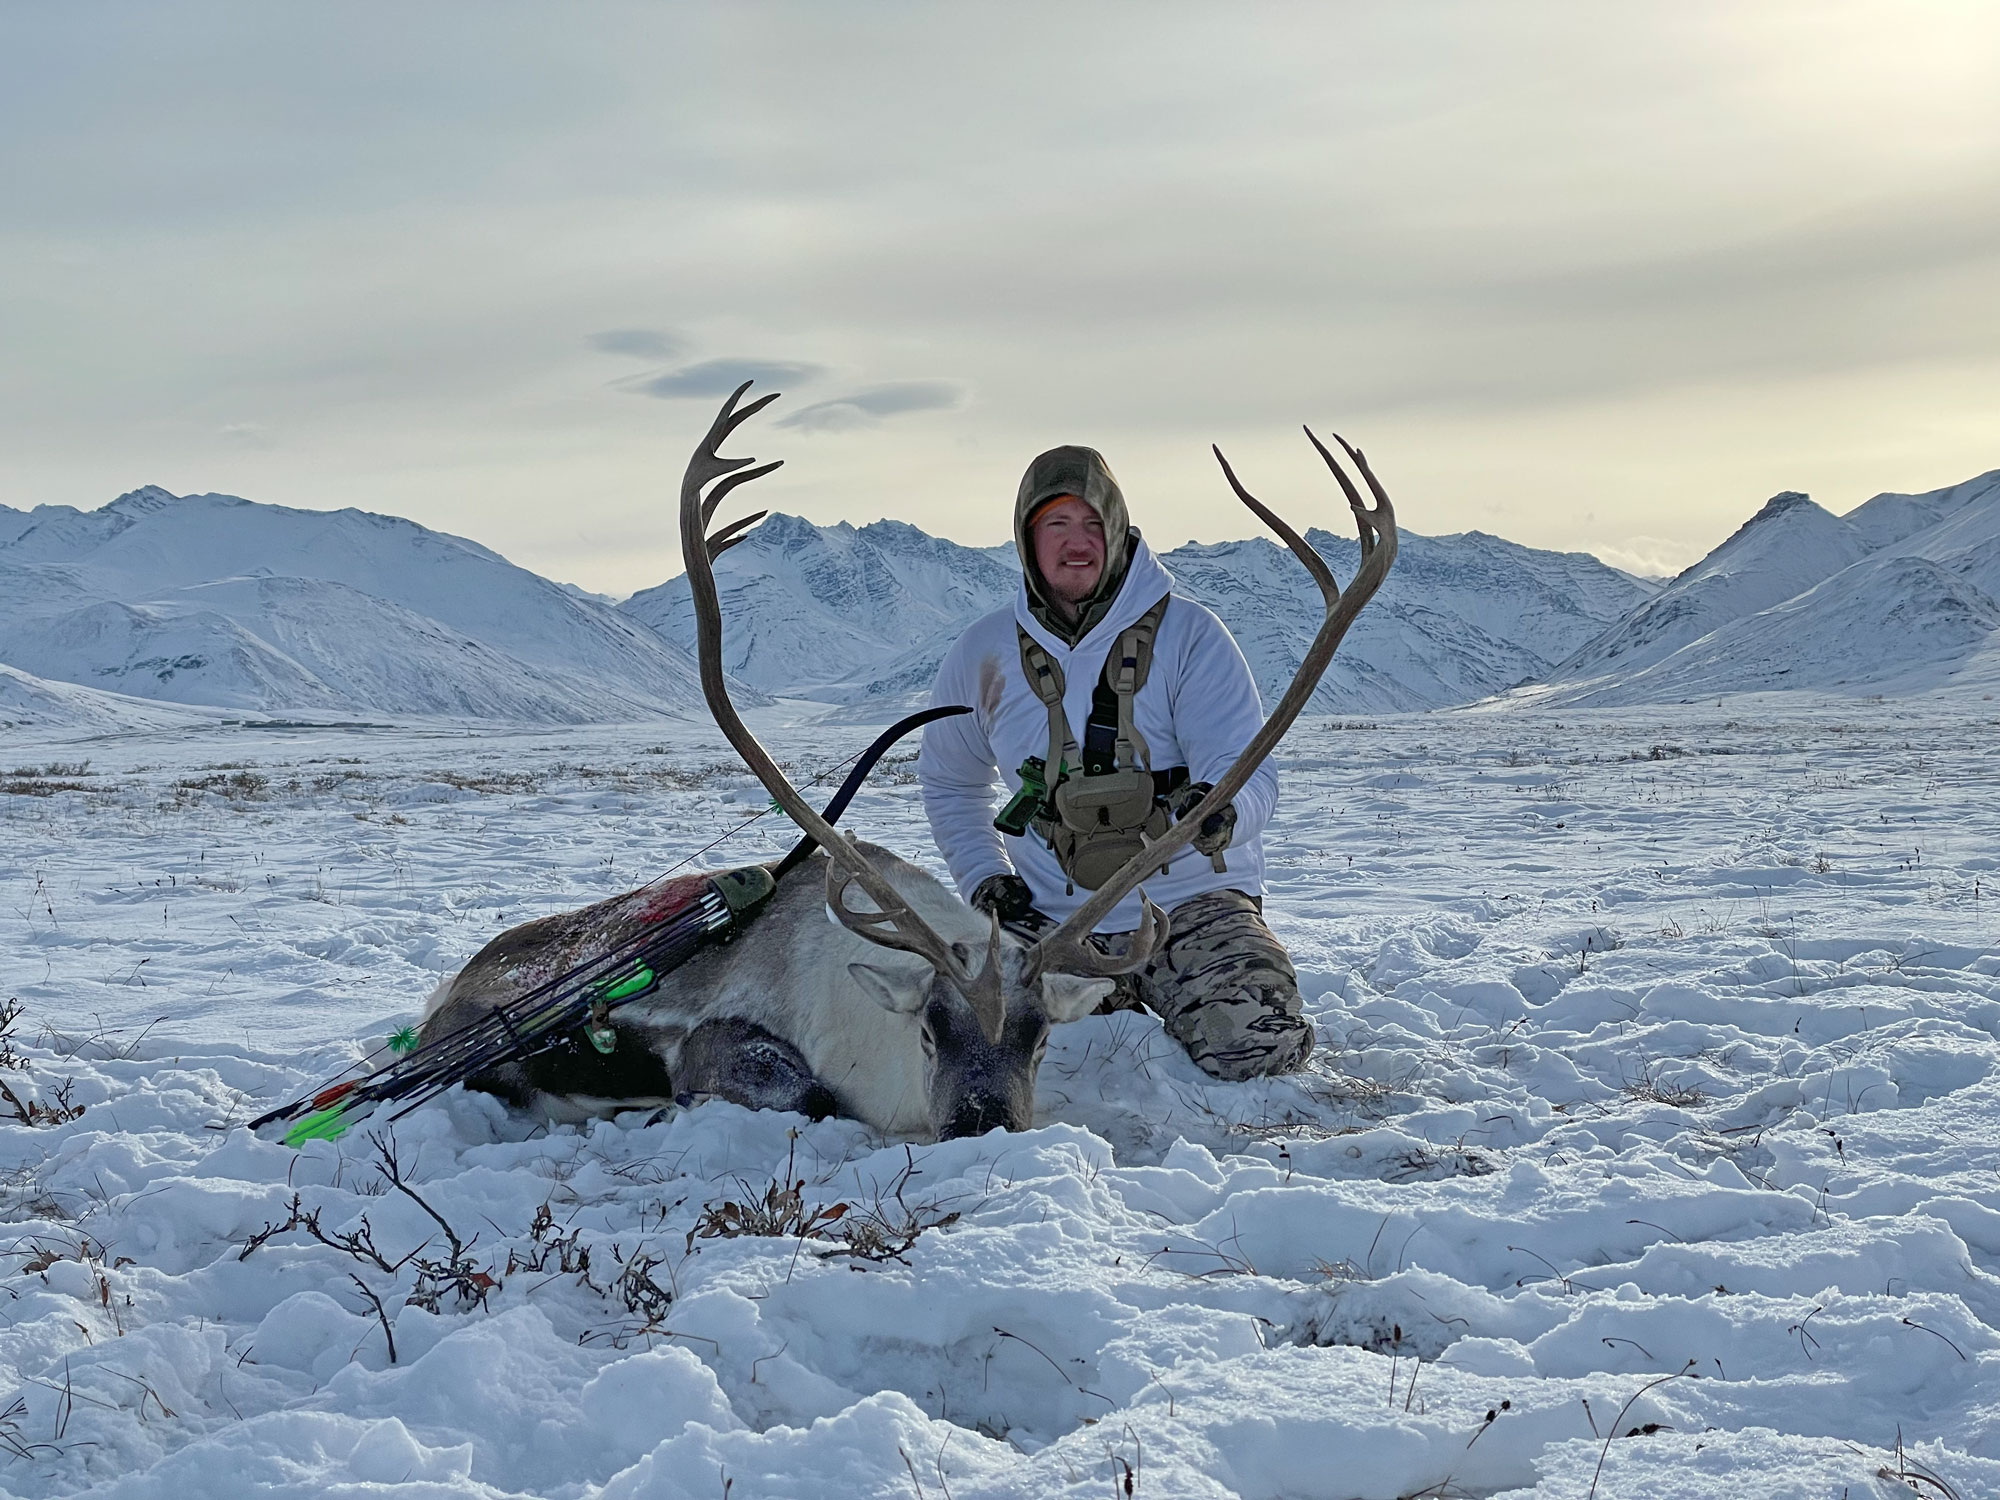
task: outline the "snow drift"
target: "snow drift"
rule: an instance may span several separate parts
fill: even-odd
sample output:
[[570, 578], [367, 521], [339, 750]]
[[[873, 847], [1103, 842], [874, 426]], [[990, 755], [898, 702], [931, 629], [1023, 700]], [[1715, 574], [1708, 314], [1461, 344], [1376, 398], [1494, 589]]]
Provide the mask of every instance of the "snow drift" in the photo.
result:
[[63, 682], [46, 680], [0, 663], [0, 730], [37, 730], [111, 733], [187, 727], [212, 721], [213, 716]]

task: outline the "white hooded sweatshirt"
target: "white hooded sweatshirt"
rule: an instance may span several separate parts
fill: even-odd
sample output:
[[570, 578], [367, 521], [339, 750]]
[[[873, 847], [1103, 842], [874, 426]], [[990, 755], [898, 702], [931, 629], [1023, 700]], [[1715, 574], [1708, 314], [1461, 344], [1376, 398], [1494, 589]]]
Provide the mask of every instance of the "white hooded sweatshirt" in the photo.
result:
[[[1173, 580], [1142, 539], [1136, 539], [1129, 568], [1108, 615], [1071, 647], [1052, 635], [1031, 615], [1025, 580], [1012, 608], [991, 613], [970, 625], [943, 661], [932, 695], [933, 706], [966, 704], [975, 712], [934, 722], [926, 728], [917, 770], [934, 839], [965, 898], [987, 877], [1013, 871], [1027, 880], [1039, 910], [1060, 920], [1076, 910], [1091, 893], [1071, 884], [1034, 829], [1018, 838], [1001, 834], [991, 820], [1020, 785], [1019, 765], [1049, 753], [1049, 713], [1025, 679], [1016, 629], [1025, 629], [1062, 669], [1070, 734], [1081, 745], [1096, 685], [1116, 638], [1173, 588]], [[1149, 675], [1134, 701], [1135, 724], [1147, 743], [1155, 772], [1185, 764], [1191, 781], [1217, 781], [1264, 722], [1258, 692], [1244, 658], [1223, 623], [1204, 606], [1176, 593], [1161, 619]], [[1276, 801], [1278, 779], [1267, 760], [1234, 799], [1237, 818], [1223, 873], [1190, 847], [1142, 885], [1146, 895], [1167, 910], [1203, 892], [1226, 888], [1262, 896], [1264, 867], [1261, 835]], [[1140, 896], [1134, 891], [1099, 924], [1099, 932], [1125, 932], [1139, 926]]]

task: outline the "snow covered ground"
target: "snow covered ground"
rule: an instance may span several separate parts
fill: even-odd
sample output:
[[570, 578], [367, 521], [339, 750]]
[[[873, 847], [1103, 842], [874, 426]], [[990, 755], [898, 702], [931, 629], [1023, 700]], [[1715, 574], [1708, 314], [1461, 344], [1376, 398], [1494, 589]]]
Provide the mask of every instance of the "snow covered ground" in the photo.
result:
[[[1125, 1013], [1061, 1029], [1043, 1069], [1036, 1131], [909, 1148], [854, 1126], [710, 1106], [543, 1134], [482, 1097], [451, 1097], [396, 1124], [391, 1164], [367, 1133], [297, 1153], [252, 1137], [240, 1122], [328, 1076], [415, 1012], [428, 988], [502, 926], [635, 885], [737, 825], [766, 801], [707, 730], [166, 729], [91, 740], [15, 730], [0, 741], [0, 995], [20, 998], [0, 1076], [34, 1124], [0, 1123], [0, 1492], [22, 1496], [925, 1497], [1807, 1497], [2000, 1494], [2000, 707], [1977, 694], [1876, 703], [1768, 698], [1668, 710], [1500, 711], [1300, 724], [1287, 743], [1269, 912], [1293, 951], [1325, 1045], [1309, 1075], [1243, 1086], [1205, 1080], [1148, 1018]], [[921, 859], [927, 845], [908, 763], [883, 770], [847, 822]], [[866, 735], [785, 718], [764, 709], [758, 727], [801, 770], [840, 760]], [[703, 858], [747, 861], [784, 841], [766, 818]], [[788, 1234], [734, 1235], [726, 1203], [767, 1212]]]

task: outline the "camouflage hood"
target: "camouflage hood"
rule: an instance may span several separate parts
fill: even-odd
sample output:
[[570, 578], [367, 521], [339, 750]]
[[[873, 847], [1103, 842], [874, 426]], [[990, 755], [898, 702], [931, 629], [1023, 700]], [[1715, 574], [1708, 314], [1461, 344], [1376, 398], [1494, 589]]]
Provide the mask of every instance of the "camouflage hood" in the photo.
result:
[[[1124, 582], [1139, 533], [1130, 526], [1122, 493], [1106, 462], [1095, 449], [1067, 444], [1044, 452], [1031, 462], [1020, 484], [1014, 515], [1014, 534], [1025, 577], [1030, 610], [1035, 620], [1060, 640], [1074, 644], [1105, 616]], [[1035, 563], [1033, 545], [1029, 530], [1031, 517], [1046, 501], [1061, 495], [1078, 495], [1103, 521], [1106, 541], [1106, 565], [1097, 587], [1083, 605], [1076, 625], [1065, 624]]]

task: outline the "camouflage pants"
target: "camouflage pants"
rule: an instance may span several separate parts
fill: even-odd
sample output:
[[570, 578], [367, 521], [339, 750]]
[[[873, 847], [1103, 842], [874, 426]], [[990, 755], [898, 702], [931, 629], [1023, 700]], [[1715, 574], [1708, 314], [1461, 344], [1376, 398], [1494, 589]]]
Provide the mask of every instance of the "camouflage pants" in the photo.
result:
[[[1143, 968], [1123, 978], [1103, 1009], [1144, 1008], [1153, 1011], [1201, 1069], [1216, 1078], [1233, 1081], [1296, 1070], [1303, 1064], [1316, 1042], [1313, 1026], [1303, 1017], [1295, 970], [1283, 946], [1263, 922], [1260, 902], [1244, 893], [1227, 889], [1204, 893], [1171, 910], [1168, 944]], [[1107, 935], [1099, 940], [1109, 949], [1119, 949], [1128, 937]]]

